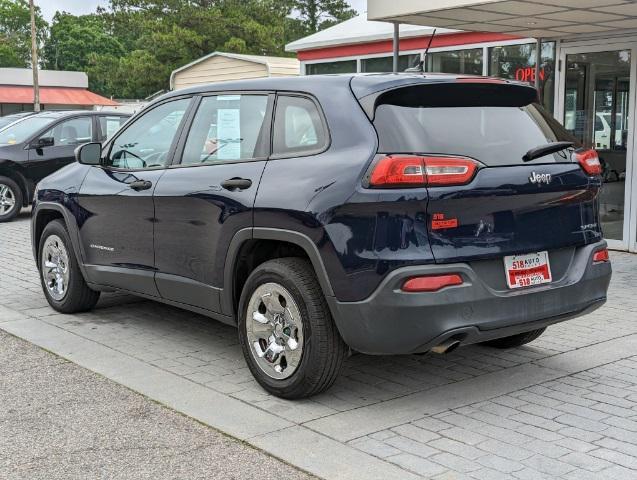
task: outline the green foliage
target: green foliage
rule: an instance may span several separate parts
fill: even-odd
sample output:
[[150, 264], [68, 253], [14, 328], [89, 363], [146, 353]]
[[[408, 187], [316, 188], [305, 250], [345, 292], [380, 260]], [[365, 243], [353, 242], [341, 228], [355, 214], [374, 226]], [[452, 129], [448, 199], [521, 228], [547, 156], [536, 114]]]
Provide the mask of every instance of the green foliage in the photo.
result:
[[0, 67], [14, 67], [18, 68], [25, 67], [25, 60], [21, 58], [18, 52], [15, 47], [8, 42], [5, 43], [1, 38], [0, 40]]
[[[345, 0], [110, 0], [109, 9], [98, 9], [95, 14], [76, 16], [60, 11], [54, 16], [43, 51], [42, 61], [45, 68], [87, 71], [92, 91], [118, 98], [143, 98], [159, 90], [168, 88], [170, 74], [173, 70], [215, 51], [262, 55], [292, 56], [284, 50], [287, 43], [351, 17], [355, 14]], [[27, 0], [0, 0], [0, 66], [24, 66], [28, 63], [30, 44], [29, 8]], [[40, 18], [41, 36], [43, 41], [46, 25]]]
[[90, 15], [76, 16], [63, 12], [57, 12], [50, 27], [49, 36], [45, 46], [43, 60], [45, 67], [58, 70], [71, 70], [84, 71], [89, 63], [88, 59], [90, 54], [119, 56], [124, 54], [124, 49], [120, 42], [109, 33], [108, 26], [100, 15]]
[[290, 2], [293, 9], [298, 12], [301, 21], [307, 34], [315, 33], [331, 26], [335, 24], [349, 19], [355, 16], [356, 13], [345, 0], [293, 0]]
[[[0, 67], [26, 67], [30, 65], [31, 61], [31, 24], [29, 4], [27, 0], [0, 0]], [[36, 16], [36, 34], [39, 46], [45, 38], [47, 25], [41, 16], [40, 9], [36, 7], [35, 18]]]
[[356, 16], [356, 11], [353, 10], [345, 0], [296, 0], [292, 2], [294, 9], [298, 11], [302, 22], [308, 34], [315, 33]]

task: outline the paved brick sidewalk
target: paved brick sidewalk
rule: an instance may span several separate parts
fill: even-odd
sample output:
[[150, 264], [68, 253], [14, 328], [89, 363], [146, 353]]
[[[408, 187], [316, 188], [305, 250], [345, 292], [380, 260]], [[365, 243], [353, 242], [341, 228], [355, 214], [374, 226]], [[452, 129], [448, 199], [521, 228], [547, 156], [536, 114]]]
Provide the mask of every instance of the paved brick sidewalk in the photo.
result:
[[[287, 402], [268, 395], [255, 383], [243, 361], [235, 330], [200, 316], [155, 303], [126, 296], [105, 296], [94, 313], [70, 316], [57, 314], [48, 307], [40, 289], [28, 239], [28, 222], [25, 216], [16, 222], [0, 225], [1, 260], [6, 270], [0, 306], [0, 327], [35, 342], [153, 397], [165, 397], [168, 404], [241, 438], [318, 475], [328, 478], [410, 478], [629, 479], [637, 477], [637, 255], [612, 254], [615, 272], [608, 305], [588, 316], [555, 326], [531, 345], [511, 351], [501, 351], [477, 346], [460, 349], [446, 356], [368, 357], [360, 354], [349, 359], [337, 384], [325, 394], [303, 402]], [[196, 408], [161, 386], [163, 381], [191, 385], [201, 404]], [[233, 422], [217, 406], [222, 403], [245, 412]], [[148, 372], [159, 379], [151, 385], [142, 382], [134, 370]], [[116, 362], [132, 365], [126, 373], [116, 369]]]

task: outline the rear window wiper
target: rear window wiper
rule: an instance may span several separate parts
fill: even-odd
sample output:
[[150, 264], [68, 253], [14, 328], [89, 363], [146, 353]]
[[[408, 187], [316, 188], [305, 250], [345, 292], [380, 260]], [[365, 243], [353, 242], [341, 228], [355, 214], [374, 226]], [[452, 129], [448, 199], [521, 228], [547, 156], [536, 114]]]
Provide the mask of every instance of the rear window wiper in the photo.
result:
[[546, 144], [532, 149], [527, 152], [522, 158], [524, 162], [528, 162], [565, 149], [570, 148], [574, 146], [574, 142], [564, 141], [560, 141]]

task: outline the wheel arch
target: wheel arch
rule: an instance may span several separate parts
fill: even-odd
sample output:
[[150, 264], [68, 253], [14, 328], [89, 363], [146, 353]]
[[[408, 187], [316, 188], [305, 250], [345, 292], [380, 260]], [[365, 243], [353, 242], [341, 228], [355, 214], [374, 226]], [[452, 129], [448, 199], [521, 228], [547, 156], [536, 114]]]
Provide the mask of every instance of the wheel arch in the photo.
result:
[[10, 178], [17, 183], [20, 188], [22, 192], [23, 202], [23, 207], [27, 207], [31, 200], [31, 193], [28, 187], [28, 182], [26, 178], [19, 170], [19, 165], [14, 162], [5, 162], [0, 163], [0, 176], [2, 176]]
[[41, 236], [47, 224], [56, 219], [61, 219], [64, 223], [69, 235], [75, 255], [76, 255], [79, 267], [85, 279], [87, 278], [78, 233], [77, 225], [71, 213], [60, 204], [49, 202], [37, 203], [32, 213], [31, 224], [31, 235], [33, 254], [36, 265], [39, 259], [39, 247]]
[[288, 244], [298, 248], [310, 262], [314, 270], [324, 295], [328, 301], [333, 314], [335, 313], [331, 307], [330, 299], [335, 296], [326, 270], [316, 244], [307, 236], [301, 233], [290, 230], [256, 227], [243, 229], [236, 233], [232, 240], [227, 253], [224, 269], [224, 286], [221, 299], [223, 313], [237, 318], [237, 308], [240, 291], [236, 291], [235, 284], [238, 273], [237, 269], [242, 251], [249, 242], [261, 240]]

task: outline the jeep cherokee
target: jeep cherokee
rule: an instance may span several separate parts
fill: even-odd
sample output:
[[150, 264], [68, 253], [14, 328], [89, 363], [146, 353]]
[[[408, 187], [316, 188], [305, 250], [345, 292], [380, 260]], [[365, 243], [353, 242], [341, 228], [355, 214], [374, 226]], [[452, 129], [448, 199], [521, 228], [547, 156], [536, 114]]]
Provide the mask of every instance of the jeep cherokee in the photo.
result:
[[599, 220], [600, 162], [595, 152], [578, 143], [538, 102], [536, 90], [525, 84], [486, 78], [428, 74], [382, 74], [263, 79], [196, 87], [169, 93], [142, 110], [106, 144], [90, 143], [76, 149], [77, 162], [44, 179], [37, 188], [32, 223], [33, 246], [45, 296], [53, 308], [66, 314], [94, 308], [101, 291], [124, 291], [207, 315], [236, 327], [249, 370], [267, 391], [287, 399], [315, 395], [332, 385], [349, 350], [378, 355], [450, 351], [461, 345], [480, 343], [502, 348], [520, 346], [537, 338], [549, 325], [590, 312], [604, 304], [612, 271]]

